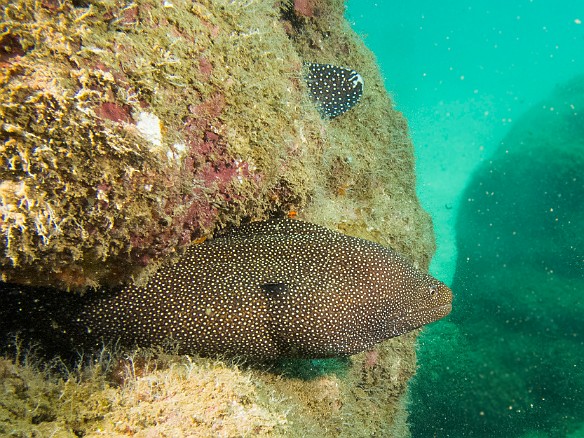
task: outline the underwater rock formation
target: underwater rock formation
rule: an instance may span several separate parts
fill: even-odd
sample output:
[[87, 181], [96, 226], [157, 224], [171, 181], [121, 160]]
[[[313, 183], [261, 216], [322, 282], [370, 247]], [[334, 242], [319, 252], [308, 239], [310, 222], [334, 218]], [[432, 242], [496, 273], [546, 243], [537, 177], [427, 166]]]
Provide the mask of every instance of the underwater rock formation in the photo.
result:
[[[0, 168], [0, 263], [4, 281], [79, 289], [89, 285], [116, 285], [133, 280], [142, 285], [161, 262], [181, 254], [188, 246], [222, 227], [289, 213], [318, 224], [395, 249], [423, 272], [434, 250], [431, 221], [416, 199], [413, 150], [402, 114], [394, 110], [373, 57], [343, 18], [344, 6], [340, 0], [297, 2], [280, 2], [253, 0], [176, 2], [99, 0], [69, 2], [18, 0], [4, 3], [0, 11], [4, 32], [0, 38], [0, 157], [6, 165]], [[0, 363], [3, 386], [0, 431], [87, 436], [130, 434], [212, 436], [245, 434], [257, 436], [407, 436], [406, 416], [402, 396], [415, 367], [414, 331], [345, 360], [300, 361], [289, 376], [198, 357], [163, 356], [146, 350], [108, 360], [107, 350], [99, 356], [105, 375], [92, 368], [77, 375], [48, 376], [47, 365], [35, 368], [29, 355], [23, 367], [7, 360]], [[303, 76], [305, 60], [356, 69], [367, 84], [360, 102], [347, 115], [324, 121], [309, 96]]]
[[144, 266], [155, 264], [221, 225], [238, 223], [242, 218], [262, 218], [272, 211], [299, 210], [316, 187], [309, 160], [322, 154], [321, 122], [305, 107], [305, 93], [300, 81], [302, 66], [274, 12], [261, 5], [257, 19], [249, 15], [245, 3], [237, 2], [218, 15], [210, 3], [166, 5], [146, 1], [128, 5], [113, 1], [42, 3], [21, 0], [1, 9], [4, 26], [0, 106], [2, 147], [0, 156], [5, 164], [0, 170], [1, 227], [0, 256], [3, 280], [77, 288], [126, 282]]
[[[447, 330], [443, 337], [437, 336], [422, 358], [428, 361], [427, 371], [417, 375], [411, 396], [416, 399], [414, 416], [425, 420], [414, 424], [414, 436], [429, 436], [436, 432], [453, 436], [483, 436], [487, 430], [489, 435], [516, 437], [535, 431], [552, 436], [566, 436], [584, 421], [584, 353], [582, 336], [584, 329], [582, 292], [584, 288], [582, 264], [584, 257], [584, 180], [582, 176], [584, 159], [584, 77], [580, 76], [557, 90], [519, 119], [491, 158], [478, 168], [465, 192], [457, 224], [457, 243], [459, 255], [453, 286], [458, 292], [455, 309], [450, 318], [452, 325], [441, 327], [441, 331]], [[440, 384], [440, 391], [430, 390]], [[447, 417], [437, 412], [450, 412]]]

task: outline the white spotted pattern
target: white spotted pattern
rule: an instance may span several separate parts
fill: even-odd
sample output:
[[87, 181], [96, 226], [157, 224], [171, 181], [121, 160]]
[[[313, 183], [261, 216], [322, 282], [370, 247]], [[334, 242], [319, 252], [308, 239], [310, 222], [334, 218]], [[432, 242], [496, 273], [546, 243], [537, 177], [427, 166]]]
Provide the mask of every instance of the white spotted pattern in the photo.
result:
[[416, 270], [394, 251], [371, 242], [343, 235], [313, 224], [294, 220], [282, 219], [248, 224], [200, 245], [192, 246], [178, 262], [160, 269], [145, 287], [130, 286], [115, 294], [89, 301], [77, 319], [83, 329], [93, 340], [119, 338], [123, 344], [145, 346], [161, 344], [170, 338], [177, 342], [184, 353], [240, 355], [260, 359], [287, 357], [318, 358], [356, 354], [385, 339], [399, 335], [445, 316], [449, 312], [452, 295], [446, 286], [428, 275]]
[[307, 70], [307, 74], [305, 78], [308, 86], [310, 96], [316, 104], [322, 116], [331, 119], [338, 116], [347, 111], [357, 104], [362, 95], [364, 83], [363, 79], [356, 71], [349, 69], [328, 64], [308, 63], [304, 63]]

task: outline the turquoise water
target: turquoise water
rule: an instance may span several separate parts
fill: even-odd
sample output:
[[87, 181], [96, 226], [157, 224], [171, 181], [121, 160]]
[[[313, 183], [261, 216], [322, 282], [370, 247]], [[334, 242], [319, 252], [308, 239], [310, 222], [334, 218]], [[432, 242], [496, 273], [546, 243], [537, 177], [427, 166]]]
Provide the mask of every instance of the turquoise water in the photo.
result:
[[349, 0], [347, 17], [376, 55], [397, 108], [408, 118], [416, 150], [419, 197], [434, 219], [438, 249], [430, 270], [452, 286], [455, 294], [454, 310], [448, 319], [430, 326], [420, 339], [419, 358], [420, 369], [410, 388], [410, 415], [413, 437], [584, 437], [584, 232], [584, 3], [577, 1], [530, 0], [511, 2], [398, 2]]

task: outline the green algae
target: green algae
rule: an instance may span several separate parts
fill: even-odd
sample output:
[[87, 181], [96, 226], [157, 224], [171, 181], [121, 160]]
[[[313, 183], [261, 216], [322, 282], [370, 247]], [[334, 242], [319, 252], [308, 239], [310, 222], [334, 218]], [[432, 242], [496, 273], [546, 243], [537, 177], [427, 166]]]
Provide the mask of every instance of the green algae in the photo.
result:
[[[191, 435], [204, 437], [221, 436], [368, 436], [371, 432], [388, 436], [407, 436], [404, 407], [395, 402], [404, 389], [411, 370], [412, 349], [404, 356], [404, 343], [393, 340], [381, 347], [373, 360], [365, 354], [350, 358], [353, 366], [340, 373], [320, 373], [308, 380], [284, 375], [265, 365], [251, 365], [235, 360], [225, 361], [165, 353], [161, 349], [109, 354], [104, 351], [102, 355], [73, 370], [49, 368], [31, 353], [20, 356], [26, 360], [20, 363], [5, 359], [0, 360], [0, 379], [3, 401], [0, 405], [0, 433], [12, 436], [106, 436]], [[388, 391], [387, 379], [395, 384], [394, 390]], [[389, 368], [382, 365], [384, 361], [393, 364]], [[412, 342], [415, 335], [407, 335]]]

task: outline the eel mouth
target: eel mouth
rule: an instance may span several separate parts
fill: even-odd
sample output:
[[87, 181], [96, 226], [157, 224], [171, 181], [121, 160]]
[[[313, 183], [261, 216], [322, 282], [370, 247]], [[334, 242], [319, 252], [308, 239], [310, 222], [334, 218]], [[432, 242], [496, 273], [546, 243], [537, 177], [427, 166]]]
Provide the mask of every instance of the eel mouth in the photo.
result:
[[396, 319], [400, 319], [404, 317], [414, 317], [420, 315], [427, 315], [431, 314], [434, 318], [430, 321], [424, 322], [424, 324], [440, 319], [446, 316], [451, 312], [453, 304], [449, 303], [439, 305], [420, 308], [414, 311], [407, 311], [400, 314]]
[[446, 316], [451, 312], [452, 308], [452, 304], [448, 303], [443, 305], [437, 306], [433, 308], [432, 309], [433, 312], [437, 313], [437, 315], [439, 315], [438, 319], [440, 319]]
[[[397, 336], [407, 332], [421, 327], [441, 319], [448, 315], [452, 309], [452, 303], [447, 303], [441, 305], [419, 309], [415, 312], [405, 312], [392, 320], [393, 327], [392, 336]], [[427, 318], [430, 314], [432, 318]]]

